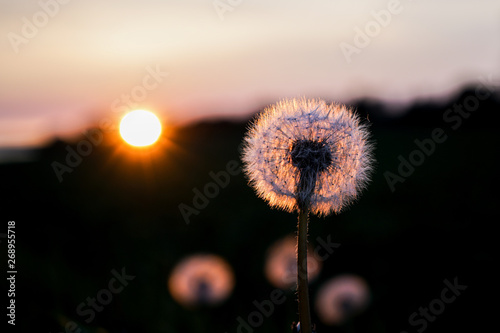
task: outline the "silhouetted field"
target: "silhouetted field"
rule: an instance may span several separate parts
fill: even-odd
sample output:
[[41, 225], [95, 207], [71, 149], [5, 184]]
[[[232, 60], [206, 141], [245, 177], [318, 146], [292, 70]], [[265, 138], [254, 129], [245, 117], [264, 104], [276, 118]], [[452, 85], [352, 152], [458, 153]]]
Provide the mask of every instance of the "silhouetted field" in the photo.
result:
[[[274, 288], [266, 281], [263, 271], [267, 248], [275, 241], [296, 231], [296, 215], [271, 209], [253, 193], [242, 173], [231, 175], [228, 186], [218, 186], [218, 194], [195, 207], [196, 188], [203, 194], [206, 184], [215, 182], [211, 173], [219, 174], [230, 166], [241, 166], [239, 149], [247, 124], [214, 121], [172, 130], [156, 148], [135, 151], [116, 141], [116, 133], [104, 133], [104, 140], [59, 180], [53, 168], [54, 161], [67, 165], [68, 144], [75, 152], [82, 136], [69, 143], [58, 141], [40, 150], [35, 162], [0, 164], [3, 222], [0, 232], [4, 232], [7, 220], [16, 220], [17, 273], [17, 328], [27, 332], [64, 332], [64, 325], [74, 321], [83, 332], [97, 332], [99, 327], [111, 332], [238, 332], [238, 317], [246, 318], [257, 309], [253, 302], [267, 300]], [[490, 97], [480, 102], [474, 111], [453, 112], [453, 104], [465, 105], [475, 93], [472, 87], [450, 102], [416, 104], [399, 118], [387, 118], [382, 106], [373, 101], [358, 102], [361, 118], [369, 117], [377, 164], [370, 185], [357, 202], [340, 215], [311, 219], [309, 240], [314, 246], [319, 236], [342, 245], [324, 262], [320, 276], [310, 285], [312, 300], [321, 283], [341, 273], [354, 273], [366, 279], [372, 291], [371, 303], [367, 310], [342, 326], [333, 328], [323, 326], [312, 313], [319, 332], [415, 332], [425, 326], [422, 320], [412, 326], [408, 317], [441, 296], [446, 280], [468, 286], [432, 320], [425, 319], [427, 332], [452, 332], [462, 329], [477, 331], [488, 327], [495, 315], [490, 299], [496, 288], [494, 269], [498, 262], [493, 256], [498, 198], [498, 116], [500, 97]], [[219, 254], [232, 265], [236, 280], [235, 288], [229, 299], [219, 306], [186, 310], [174, 301], [167, 290], [167, 279], [175, 264], [187, 255], [198, 252]], [[291, 322], [298, 319], [294, 292], [286, 291], [286, 302], [276, 308], [254, 332], [288, 332]], [[124, 268], [134, 279], [92, 318], [86, 301], [108, 286], [114, 270], [120, 272]], [[189, 215], [189, 225], [179, 208], [182, 203], [199, 212]]]

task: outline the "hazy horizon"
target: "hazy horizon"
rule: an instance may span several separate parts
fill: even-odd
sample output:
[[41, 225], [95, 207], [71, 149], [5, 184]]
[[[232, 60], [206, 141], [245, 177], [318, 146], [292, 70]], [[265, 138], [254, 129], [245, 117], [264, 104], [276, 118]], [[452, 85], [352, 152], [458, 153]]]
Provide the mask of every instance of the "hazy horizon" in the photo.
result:
[[218, 1], [124, 1], [113, 3], [43, 0], [39, 2], [0, 0], [0, 24], [3, 37], [0, 43], [0, 147], [18, 147], [38, 145], [49, 137], [69, 135], [108, 118], [117, 121], [128, 110], [147, 109], [157, 113], [165, 123], [183, 124], [213, 117], [245, 117], [266, 105], [286, 97], [317, 97], [344, 103], [363, 98], [374, 98], [388, 103], [407, 104], [419, 99], [442, 99], [490, 75], [497, 84], [500, 71], [499, 60], [500, 3], [488, 1], [362, 1], [358, 2], [317, 0], [309, 2], [291, 1], [234, 1], [232, 6], [217, 7]]

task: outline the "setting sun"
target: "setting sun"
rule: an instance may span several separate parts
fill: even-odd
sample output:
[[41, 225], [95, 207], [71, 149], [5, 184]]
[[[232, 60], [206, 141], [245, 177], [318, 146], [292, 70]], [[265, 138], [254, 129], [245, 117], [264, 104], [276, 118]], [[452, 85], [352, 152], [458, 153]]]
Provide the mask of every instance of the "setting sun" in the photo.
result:
[[139, 147], [151, 145], [157, 141], [162, 131], [162, 127], [158, 118], [151, 112], [143, 110], [137, 110], [129, 113], [122, 118], [120, 125], [120, 133], [123, 139], [130, 145]]

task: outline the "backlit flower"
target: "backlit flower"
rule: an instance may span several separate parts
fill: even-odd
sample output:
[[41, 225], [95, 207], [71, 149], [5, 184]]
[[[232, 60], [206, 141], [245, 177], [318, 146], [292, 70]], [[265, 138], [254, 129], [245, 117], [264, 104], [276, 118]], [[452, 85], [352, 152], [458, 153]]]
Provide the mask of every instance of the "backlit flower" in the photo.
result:
[[[295, 285], [297, 281], [296, 238], [292, 236], [287, 236], [287, 237], [276, 242], [269, 248], [265, 266], [265, 274], [270, 283], [281, 289], [288, 289]], [[308, 280], [311, 281], [315, 279], [319, 273], [322, 267], [322, 263], [314, 255], [314, 249], [309, 245], [307, 264]]]
[[318, 291], [316, 299], [316, 311], [318, 316], [322, 322], [328, 325], [338, 325], [343, 323], [350, 318], [364, 310], [368, 304], [370, 299], [370, 291], [368, 286], [364, 279], [358, 276], [352, 275], [342, 275], [332, 279], [324, 284]]
[[200, 254], [191, 256], [181, 261], [173, 270], [168, 281], [168, 288], [173, 298], [178, 302], [186, 307], [190, 307], [198, 305], [215, 305], [226, 299], [231, 292], [234, 286], [234, 276], [231, 267], [225, 260], [218, 256], [210, 254]]
[[245, 138], [243, 157], [245, 172], [256, 192], [273, 207], [281, 208], [290, 212], [306, 205], [316, 215], [327, 215], [333, 212], [338, 213], [355, 198], [368, 181], [372, 163], [371, 146], [368, 142], [368, 133], [366, 127], [361, 124], [357, 116], [346, 106], [338, 104], [328, 104], [321, 100], [293, 99], [282, 101], [265, 109], [254, 122]]

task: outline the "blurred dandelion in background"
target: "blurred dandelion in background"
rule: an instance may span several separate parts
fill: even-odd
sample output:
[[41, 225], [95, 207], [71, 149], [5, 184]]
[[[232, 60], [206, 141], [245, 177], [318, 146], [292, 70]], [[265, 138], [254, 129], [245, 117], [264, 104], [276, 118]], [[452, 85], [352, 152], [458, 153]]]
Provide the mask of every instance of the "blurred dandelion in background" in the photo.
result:
[[[270, 283], [274, 286], [281, 289], [289, 289], [295, 285], [296, 285], [297, 267], [296, 252], [296, 240], [294, 236], [288, 236], [276, 242], [269, 248], [265, 266], [265, 274]], [[308, 277], [309, 281], [314, 280], [320, 272], [323, 264], [312, 254], [313, 250], [312, 246], [309, 246], [307, 266], [308, 270]]]
[[370, 290], [368, 285], [364, 279], [357, 275], [341, 275], [331, 279], [323, 284], [318, 291], [315, 304], [316, 312], [320, 320], [327, 325], [340, 325], [361, 312], [368, 306], [370, 299]]
[[223, 259], [217, 255], [209, 254], [197, 254], [186, 258], [176, 265], [171, 274], [168, 281], [168, 288], [173, 298], [182, 305], [188, 308], [207, 305], [217, 305], [229, 297], [234, 287], [234, 275], [231, 266]]

